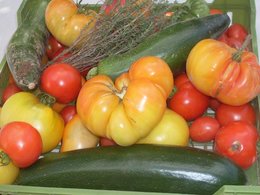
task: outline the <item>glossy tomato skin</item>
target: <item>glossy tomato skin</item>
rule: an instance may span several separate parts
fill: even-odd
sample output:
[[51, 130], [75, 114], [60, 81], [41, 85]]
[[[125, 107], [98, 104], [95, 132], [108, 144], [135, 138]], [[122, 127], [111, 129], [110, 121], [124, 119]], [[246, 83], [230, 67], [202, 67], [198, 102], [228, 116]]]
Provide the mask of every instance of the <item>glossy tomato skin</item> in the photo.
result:
[[[168, 107], [185, 118], [185, 119], [189, 121], [193, 120], [198, 117], [199, 117], [204, 114], [208, 107], [210, 98], [199, 91], [194, 87], [190, 81], [185, 81], [184, 83], [180, 85], [180, 86], [174, 94], [172, 98], [168, 101]], [[175, 79], [178, 80], [178, 78]]]
[[190, 132], [190, 137], [193, 141], [202, 142], [208, 142], [214, 140], [216, 134], [220, 126], [219, 122], [214, 118], [209, 116], [203, 116], [194, 120], [190, 126], [189, 130]]
[[48, 5], [46, 9], [45, 16], [45, 22], [48, 29], [55, 38], [61, 43], [66, 46], [71, 46], [73, 42], [77, 39], [81, 31], [85, 26], [87, 31], [93, 28], [95, 24], [96, 18], [96, 14], [93, 10], [89, 15], [78, 13], [78, 8], [75, 2], [71, 0], [52, 0]]
[[37, 129], [40, 134], [42, 139], [43, 145], [42, 153], [48, 152], [54, 149], [59, 143], [62, 137], [64, 126], [64, 122], [61, 116], [57, 113], [50, 107], [41, 103], [39, 98], [33, 94], [29, 92], [20, 92], [11, 96], [6, 102], [3, 106], [1, 110], [0, 121], [0, 126], [1, 128], [5, 125], [11, 122], [18, 121], [22, 121], [30, 124]]
[[17, 177], [18, 177], [20, 169], [15, 165], [14, 164], [7, 154], [0, 148], [0, 184], [13, 184]]
[[244, 104], [249, 102], [259, 94], [260, 90], [260, 67], [258, 64], [258, 59], [254, 53], [246, 51], [242, 52], [240, 60], [233, 59], [233, 54], [238, 51], [219, 41], [211, 39], [204, 39], [195, 45], [189, 54], [186, 65], [186, 71], [189, 78], [195, 87], [203, 93], [217, 99], [221, 102], [227, 104], [236, 106]]
[[226, 33], [228, 37], [230, 37], [234, 38], [238, 40], [242, 43], [245, 41], [246, 37], [248, 34], [248, 33], [245, 27], [242, 25], [238, 23], [234, 23], [227, 29]]
[[56, 98], [56, 101], [60, 103], [66, 104], [71, 102], [75, 100], [77, 97], [82, 85], [81, 82], [82, 82], [82, 78], [80, 72], [69, 64], [63, 63], [57, 63], [51, 65], [44, 70], [41, 76], [41, 80], [40, 85], [41, 89], [45, 92]]
[[74, 105], [69, 105], [65, 106], [60, 112], [60, 116], [61, 115], [66, 125], [71, 119], [72, 119], [75, 114], [76, 116], [77, 111], [76, 110], [76, 106]]
[[57, 55], [56, 53], [62, 49], [62, 50], [66, 47], [64, 46], [59, 42], [58, 42], [51, 34], [48, 39], [48, 41], [46, 51], [47, 56], [49, 60], [51, 60]]
[[5, 103], [5, 102], [9, 97], [18, 92], [19, 92], [23, 91], [14, 83], [9, 83], [11, 84], [8, 84], [6, 88], [4, 90], [2, 96], [2, 104]]
[[189, 128], [187, 123], [185, 119], [180, 115], [170, 109], [166, 109], [162, 119], [161, 120], [152, 130], [147, 136], [139, 140], [137, 143], [144, 144], [153, 144], [166, 145], [170, 145], [187, 146], [189, 142]]
[[218, 153], [230, 159], [239, 166], [244, 169], [248, 169], [255, 161], [257, 157], [257, 150], [256, 146], [258, 139], [258, 135], [257, 130], [252, 124], [242, 121], [234, 121], [236, 122], [231, 122], [226, 125], [221, 127], [217, 133], [215, 139], [214, 146], [214, 150]]
[[85, 83], [80, 91], [76, 104], [77, 108], [77, 112], [86, 127], [94, 134], [100, 137], [105, 137], [113, 140], [119, 145], [127, 146], [135, 143], [141, 138], [146, 136], [156, 125], [161, 119], [166, 108], [166, 100], [173, 88], [173, 75], [168, 65], [160, 58], [152, 56], [146, 56], [135, 61], [131, 66], [128, 72], [117, 78], [114, 83], [112, 79], [105, 75], [98, 75], [90, 79]]
[[256, 121], [256, 113], [253, 107], [250, 103], [249, 103], [238, 106], [233, 106], [225, 104], [221, 104], [216, 111], [216, 113], [215, 114], [217, 119], [222, 126], [225, 125], [226, 125], [230, 122], [235, 121], [245, 121], [250, 123], [253, 125], [255, 125]]
[[40, 135], [38, 131], [34, 127], [27, 123], [23, 122], [11, 122], [6, 125], [1, 129], [0, 134], [0, 146], [8, 155], [12, 160], [16, 166], [20, 168], [24, 168], [28, 167], [38, 160], [38, 159], [41, 154], [42, 150], [42, 140]]
[[99, 142], [99, 146], [104, 146], [102, 147], [106, 146], [110, 146], [117, 145], [116, 142], [115, 142], [112, 140], [105, 137], [101, 137]]

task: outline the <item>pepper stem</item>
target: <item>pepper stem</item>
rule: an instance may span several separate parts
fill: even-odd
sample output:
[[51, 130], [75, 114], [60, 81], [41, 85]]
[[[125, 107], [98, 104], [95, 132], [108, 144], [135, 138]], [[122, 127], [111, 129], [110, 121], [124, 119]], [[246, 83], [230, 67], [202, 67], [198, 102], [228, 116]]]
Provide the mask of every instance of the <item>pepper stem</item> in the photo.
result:
[[243, 52], [249, 44], [252, 38], [252, 37], [250, 34], [248, 35], [247, 36], [241, 47], [233, 54], [232, 58], [234, 61], [241, 62], [241, 56]]

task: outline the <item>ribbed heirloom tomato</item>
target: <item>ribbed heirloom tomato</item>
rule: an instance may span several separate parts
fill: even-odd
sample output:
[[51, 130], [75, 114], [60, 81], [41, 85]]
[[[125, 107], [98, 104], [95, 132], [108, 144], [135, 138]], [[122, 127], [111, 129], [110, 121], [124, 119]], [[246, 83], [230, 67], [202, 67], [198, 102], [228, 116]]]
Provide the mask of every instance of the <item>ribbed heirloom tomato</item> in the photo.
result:
[[147, 56], [142, 58], [141, 58], [132, 64], [128, 73], [124, 73], [116, 79], [115, 84], [109, 76], [102, 75], [98, 75], [87, 81], [83, 86], [79, 94], [77, 101], [77, 112], [85, 126], [94, 134], [101, 137], [106, 137], [113, 140], [118, 144], [124, 146], [133, 144], [141, 138], [146, 136], [156, 125], [161, 119], [166, 108], [166, 100], [173, 88], [173, 75], [168, 65], [158, 57]]
[[260, 90], [260, 67], [256, 56], [253, 52], [244, 51], [241, 53], [237, 53], [238, 51], [219, 41], [211, 39], [204, 39], [195, 45], [195, 46], [191, 51], [188, 57], [186, 67], [186, 71], [189, 78], [196, 88], [207, 95], [217, 99], [223, 103], [238, 106], [247, 103], [259, 94]]

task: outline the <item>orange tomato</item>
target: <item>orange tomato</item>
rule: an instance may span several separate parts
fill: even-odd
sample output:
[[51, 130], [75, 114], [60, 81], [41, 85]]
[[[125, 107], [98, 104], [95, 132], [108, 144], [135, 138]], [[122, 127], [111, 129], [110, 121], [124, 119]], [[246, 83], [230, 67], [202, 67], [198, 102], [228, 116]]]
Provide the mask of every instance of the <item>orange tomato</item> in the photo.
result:
[[173, 87], [173, 76], [171, 71], [167, 64], [164, 61], [157, 57], [148, 56], [139, 59], [131, 65], [129, 72], [118, 77], [115, 85], [110, 77], [103, 75], [98, 75], [87, 81], [82, 88], [77, 99], [77, 111], [84, 125], [94, 134], [100, 137], [106, 137], [115, 141], [117, 144], [126, 146], [136, 143], [136, 141], [145, 136], [150, 132], [161, 119], [166, 108], [166, 100], [170, 93]]
[[62, 139], [61, 152], [65, 152], [68, 151], [81, 149], [85, 148], [89, 148], [96, 147], [99, 142], [99, 138], [91, 133], [82, 123], [78, 115], [74, 115], [72, 119], [66, 124], [64, 131], [63, 137]]
[[66, 46], [70, 46], [77, 38], [84, 27], [88, 30], [92, 29], [94, 27], [96, 19], [96, 14], [95, 12], [91, 10], [91, 12], [87, 15], [79, 13], [78, 12], [78, 8], [74, 1], [72, 0], [51, 0], [46, 9], [45, 15], [45, 19], [46, 25], [48, 29], [55, 38], [61, 43]]
[[258, 95], [260, 91], [260, 68], [257, 57], [253, 52], [243, 51], [240, 56], [238, 55], [236, 60], [233, 55], [237, 54], [237, 50], [219, 41], [211, 39], [205, 39], [196, 44], [188, 56], [186, 67], [186, 71], [189, 78], [196, 88], [207, 95], [217, 99], [218, 100], [223, 103], [236, 106], [244, 104], [250, 101]]

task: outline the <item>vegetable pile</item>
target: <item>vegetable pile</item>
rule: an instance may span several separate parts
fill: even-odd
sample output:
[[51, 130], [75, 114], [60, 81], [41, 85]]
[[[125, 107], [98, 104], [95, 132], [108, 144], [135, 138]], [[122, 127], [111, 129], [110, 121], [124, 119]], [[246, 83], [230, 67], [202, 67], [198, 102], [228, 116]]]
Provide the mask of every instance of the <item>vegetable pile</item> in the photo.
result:
[[[257, 115], [254, 104], [254, 100], [260, 92], [260, 69], [258, 60], [250, 46], [250, 34], [243, 25], [237, 23], [231, 24], [228, 16], [220, 10], [210, 9], [204, 1], [187, 1], [181, 4], [164, 1], [138, 0], [133, 2], [122, 0], [105, 1], [100, 5], [80, 5], [71, 0], [35, 0], [23, 21], [18, 27], [8, 45], [6, 57], [11, 75], [2, 95], [0, 113], [0, 184], [9, 184], [57, 187], [179, 193], [212, 194], [224, 185], [245, 185], [247, 181], [245, 171], [256, 163], [258, 156], [259, 132], [256, 127]], [[196, 145], [209, 145], [212, 149], [199, 149]], [[32, 11], [36, 6], [38, 11]]]

